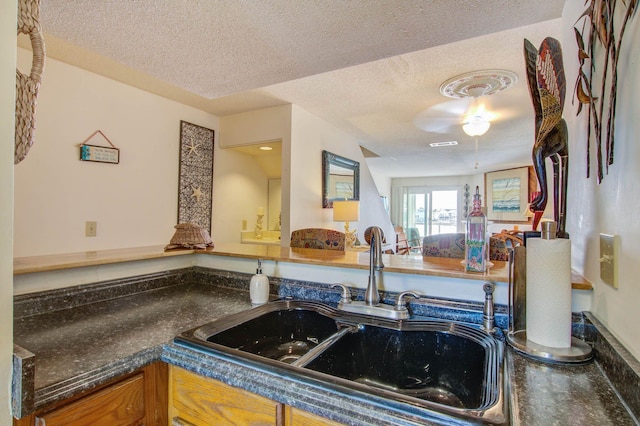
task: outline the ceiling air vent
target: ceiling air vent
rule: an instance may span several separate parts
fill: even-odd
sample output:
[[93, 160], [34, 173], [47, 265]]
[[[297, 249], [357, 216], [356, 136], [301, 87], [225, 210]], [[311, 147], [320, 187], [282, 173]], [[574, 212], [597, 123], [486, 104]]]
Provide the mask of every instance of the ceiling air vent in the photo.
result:
[[428, 144], [432, 147], [436, 147], [451, 146], [458, 145], [458, 142], [456, 141], [447, 141], [443, 142], [439, 142], [433, 143]]

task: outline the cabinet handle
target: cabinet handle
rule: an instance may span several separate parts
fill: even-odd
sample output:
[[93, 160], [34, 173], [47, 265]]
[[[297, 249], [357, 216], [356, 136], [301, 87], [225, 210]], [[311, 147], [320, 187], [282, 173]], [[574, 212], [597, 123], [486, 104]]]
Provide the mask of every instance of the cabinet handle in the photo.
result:
[[35, 426], [46, 426], [46, 420], [42, 418], [40, 418], [36, 416], [35, 419]]

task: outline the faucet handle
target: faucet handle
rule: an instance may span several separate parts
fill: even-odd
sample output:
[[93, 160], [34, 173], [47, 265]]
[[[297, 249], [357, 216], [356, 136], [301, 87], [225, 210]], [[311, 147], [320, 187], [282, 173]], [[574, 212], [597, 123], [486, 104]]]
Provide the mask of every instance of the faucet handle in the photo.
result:
[[351, 298], [351, 294], [350, 290], [346, 285], [338, 283], [331, 285], [332, 288], [338, 288], [338, 287], [342, 289], [342, 293], [340, 303], [345, 304], [351, 303], [352, 299]]
[[415, 298], [420, 298], [420, 296], [414, 292], [409, 291], [405, 291], [405, 292], [400, 293], [397, 298], [396, 305], [396, 310], [401, 310], [406, 309], [406, 307], [404, 303], [404, 300], [405, 296], [411, 296]]

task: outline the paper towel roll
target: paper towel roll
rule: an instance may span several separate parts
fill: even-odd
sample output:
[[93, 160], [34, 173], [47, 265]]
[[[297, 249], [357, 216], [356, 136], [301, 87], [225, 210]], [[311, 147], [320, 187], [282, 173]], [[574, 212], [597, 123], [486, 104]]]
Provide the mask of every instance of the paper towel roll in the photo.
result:
[[546, 239], [532, 238], [527, 241], [526, 262], [526, 325], [527, 339], [538, 344], [553, 348], [566, 348], [571, 347], [571, 247], [569, 239]]

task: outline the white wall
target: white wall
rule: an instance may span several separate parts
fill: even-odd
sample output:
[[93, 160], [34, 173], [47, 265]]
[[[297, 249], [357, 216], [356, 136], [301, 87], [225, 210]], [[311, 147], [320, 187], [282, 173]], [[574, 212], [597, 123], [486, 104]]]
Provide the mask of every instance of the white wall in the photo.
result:
[[[220, 118], [220, 125], [221, 133], [220, 145], [222, 152], [231, 151], [225, 148], [247, 145], [253, 145], [265, 141], [280, 140], [282, 144], [281, 196], [282, 201], [281, 210], [281, 225], [282, 235], [289, 235], [290, 160], [291, 132], [291, 105], [282, 105], [284, 106], [273, 107], [225, 116]], [[252, 194], [234, 186], [221, 185], [218, 193], [221, 198], [214, 198], [214, 202], [221, 200], [221, 205], [234, 205], [232, 204], [225, 204], [230, 197], [246, 197], [245, 202], [240, 204], [239, 210], [229, 211], [225, 213], [234, 217], [234, 222], [228, 223], [224, 226], [232, 226], [235, 233], [235, 223], [238, 217], [248, 220], [248, 230], [254, 229], [256, 220], [256, 208], [261, 206], [266, 209], [268, 202], [268, 176], [264, 175], [261, 181], [255, 180], [256, 185], [260, 185], [260, 193]], [[229, 172], [244, 173], [246, 168], [239, 165], [235, 166], [225, 165]], [[254, 199], [248, 198], [253, 195]], [[264, 224], [266, 230], [266, 219]], [[284, 241], [289, 241], [285, 237]]]
[[[618, 89], [615, 142], [615, 161], [601, 185], [597, 185], [595, 161], [591, 166], [592, 178], [586, 179], [586, 111], [576, 118], [576, 107], [571, 105], [571, 97], [578, 70], [576, 42], [572, 27], [583, 10], [583, 0], [568, 0], [563, 14], [564, 30], [562, 45], [567, 84], [567, 99], [564, 116], [569, 125], [570, 147], [570, 174], [568, 194], [568, 209], [567, 228], [572, 238], [572, 263], [595, 287], [592, 311], [635, 356], [640, 360], [640, 328], [638, 324], [638, 307], [640, 303], [640, 243], [640, 222], [635, 216], [640, 210], [640, 198], [638, 192], [640, 177], [640, 152], [637, 137], [640, 132], [640, 103], [640, 62], [640, 19], [637, 14], [629, 23], [623, 39], [623, 50], [618, 68]], [[614, 289], [599, 278], [599, 233], [620, 234], [621, 254], [619, 260], [620, 288]], [[621, 11], [623, 7], [620, 2], [618, 7]]]
[[11, 425], [11, 399], [10, 395], [12, 371], [13, 336], [13, 292], [12, 280], [13, 270], [13, 228], [13, 177], [15, 97], [15, 89], [17, 4], [15, 0], [0, 2], [0, 69], [0, 136], [0, 203], [0, 270], [0, 424]]
[[360, 162], [360, 220], [349, 225], [352, 229], [356, 228], [359, 239], [364, 242], [363, 234], [366, 228], [373, 225], [381, 227], [387, 237], [387, 241], [395, 241], [395, 234], [357, 140], [303, 109], [294, 105], [292, 111], [291, 144], [291, 201], [290, 222], [292, 230], [310, 227], [321, 227], [344, 231], [344, 224], [333, 221], [333, 209], [322, 209], [322, 150], [326, 150], [338, 155]]
[[[393, 235], [393, 231], [366, 163], [356, 140], [301, 108], [294, 105], [278, 106], [222, 117], [220, 146], [222, 151], [229, 147], [254, 144], [269, 140], [281, 140], [283, 153], [281, 182], [282, 194], [282, 244], [288, 244], [291, 229], [297, 229], [309, 227], [320, 227], [343, 230], [344, 224], [333, 222], [332, 217], [333, 209], [322, 209], [322, 149], [360, 162], [361, 170], [360, 182], [361, 214], [360, 221], [352, 224], [352, 228], [356, 228], [361, 239], [365, 228], [372, 225], [381, 226], [387, 235]], [[249, 213], [251, 226], [255, 225], [255, 201]], [[227, 191], [225, 185], [218, 191]], [[262, 195], [266, 201], [267, 190]], [[268, 179], [264, 178], [265, 186]]]
[[[268, 177], [253, 156], [227, 149], [220, 149], [216, 151], [214, 170], [212, 225], [212, 238], [214, 242], [229, 242], [240, 243], [243, 221], [247, 222], [246, 231], [255, 229], [258, 208], [263, 207], [266, 211], [268, 203]], [[266, 217], [263, 222], [263, 229], [266, 229]]]
[[[177, 197], [180, 119], [213, 129], [218, 137], [218, 117], [51, 59], [47, 59], [37, 110], [36, 141], [27, 158], [15, 167], [15, 239], [14, 252], [17, 257], [91, 250], [166, 244], [173, 234], [177, 218]], [[120, 150], [120, 165], [79, 161], [79, 145], [96, 130], [101, 130]], [[85, 221], [97, 221], [97, 237], [85, 237]], [[30, 52], [19, 48], [18, 55], [19, 66], [29, 68]], [[107, 143], [99, 138], [90, 141], [98, 145]]]
[[[475, 187], [478, 186], [480, 192], [483, 196], [483, 205], [486, 205], [484, 184], [484, 174], [474, 174], [476, 175], [455, 176], [433, 177], [397, 178], [391, 179], [391, 186], [415, 186], [419, 187], [458, 186], [462, 187], [467, 183], [470, 187], [471, 194], [470, 203], [475, 192]], [[493, 233], [497, 233], [504, 229], [512, 229], [516, 224], [522, 230], [530, 230], [531, 226], [526, 222], [512, 222], [497, 223], [489, 221], [488, 226], [488, 232]], [[461, 224], [460, 232], [463, 232], [464, 227]]]
[[381, 196], [385, 196], [389, 201], [391, 196], [391, 192], [392, 178], [384, 175], [378, 174], [379, 175], [371, 174], [375, 185], [380, 195]]

